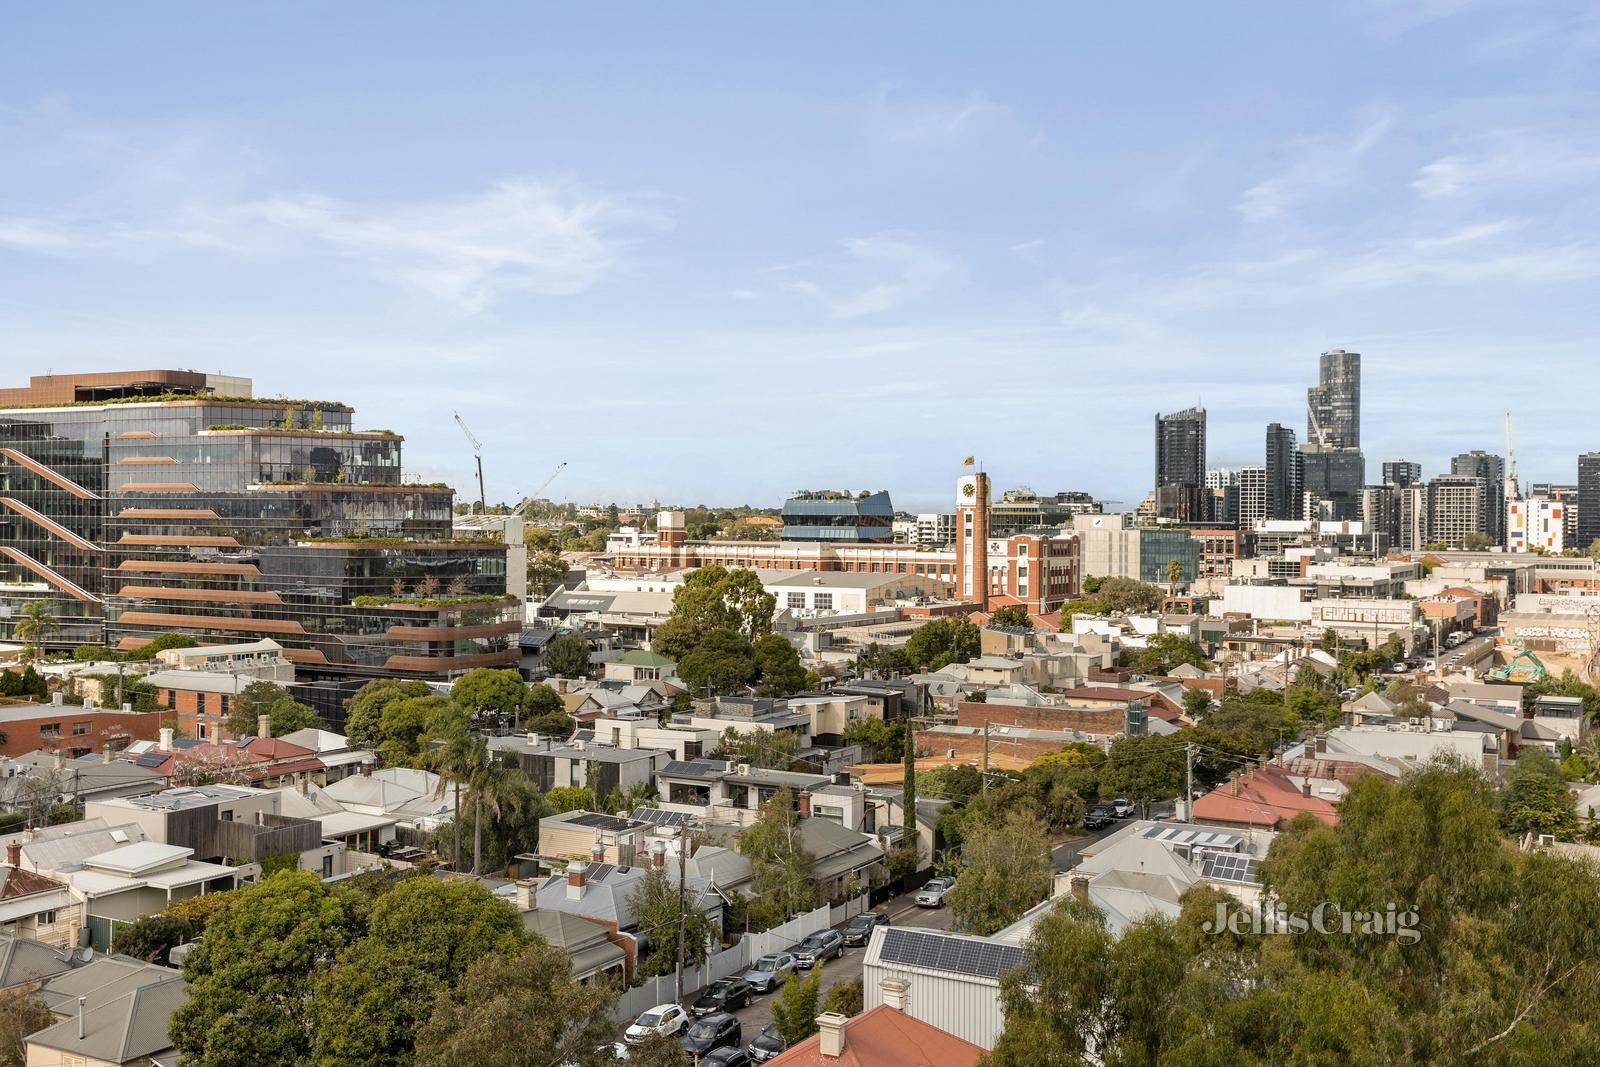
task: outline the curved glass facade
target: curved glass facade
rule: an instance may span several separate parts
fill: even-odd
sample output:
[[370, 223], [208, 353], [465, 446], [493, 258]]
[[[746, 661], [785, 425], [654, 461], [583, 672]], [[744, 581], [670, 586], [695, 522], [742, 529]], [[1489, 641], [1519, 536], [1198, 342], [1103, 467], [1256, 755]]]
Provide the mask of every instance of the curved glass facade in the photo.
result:
[[337, 404], [188, 399], [0, 410], [0, 633], [9, 636], [23, 604], [46, 598], [63, 629], [50, 644], [104, 643], [129, 648], [172, 630], [223, 643], [272, 637], [309, 677], [382, 673], [440, 677], [476, 666], [515, 666], [522, 605], [507, 597], [505, 545], [451, 540], [451, 488], [402, 484], [401, 437], [387, 432], [351, 432], [351, 409]]

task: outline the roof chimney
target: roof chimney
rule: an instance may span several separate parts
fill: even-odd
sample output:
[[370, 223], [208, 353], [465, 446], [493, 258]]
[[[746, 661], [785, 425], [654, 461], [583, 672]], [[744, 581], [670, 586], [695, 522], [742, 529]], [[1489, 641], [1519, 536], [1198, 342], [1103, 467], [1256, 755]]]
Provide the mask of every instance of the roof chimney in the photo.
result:
[[826, 1012], [816, 1017], [820, 1038], [819, 1052], [823, 1058], [836, 1059], [842, 1056], [845, 1045], [845, 1028], [849, 1017], [838, 1013]]
[[1325, 733], [1318, 731], [1315, 736], [1314, 741], [1314, 754], [1321, 755], [1325, 753], [1327, 740]]
[[1308, 798], [1312, 796], [1312, 784], [1309, 775], [1303, 779], [1302, 791], [1304, 797]]
[[109, 764], [113, 762], [113, 750], [109, 742], [102, 745], [102, 764]]
[[606, 863], [606, 847], [604, 843], [597, 838], [591, 845], [590, 858], [592, 863]]
[[516, 907], [523, 912], [537, 910], [537, 891], [538, 885], [536, 880], [525, 879], [516, 881]]
[[909, 982], [899, 978], [884, 978], [879, 985], [883, 996], [883, 1003], [894, 1010], [904, 1013], [909, 1010]]
[[12, 841], [7, 844], [6, 849], [6, 862], [8, 866], [15, 868], [20, 867], [21, 855], [21, 841]]
[[51, 702], [52, 706], [60, 707], [64, 705], [64, 694], [58, 691], [51, 695]]
[[798, 816], [803, 819], [811, 817], [811, 794], [807, 791], [801, 791], [798, 797]]
[[257, 735], [266, 738], [271, 738], [270, 716], [264, 713], [257, 716]]
[[64, 757], [61, 749], [59, 747], [55, 749], [53, 756], [53, 765], [56, 770], [61, 770], [64, 766]]
[[576, 901], [581, 899], [584, 893], [586, 881], [587, 863], [580, 859], [571, 859], [567, 866], [567, 897], [569, 901]]
[[126, 713], [131, 713], [133, 710], [133, 706], [131, 702], [125, 701], [121, 703], [121, 710]]
[[78, 1013], [77, 1011], [78, 1033], [79, 1040], [86, 1038], [86, 1023], [85, 1016], [86, 996], [80, 995], [77, 999]]
[[1230, 794], [1235, 797], [1239, 796], [1239, 783], [1240, 773], [1236, 772], [1230, 776]]
[[664, 868], [667, 848], [664, 841], [657, 840], [651, 846], [651, 866], [658, 869]]
[[172, 751], [174, 730], [170, 727], [162, 727], [159, 732], [158, 750], [164, 752], [168, 752]]
[[1072, 896], [1077, 900], [1086, 904], [1089, 900], [1089, 877], [1082, 875], [1073, 875], [1070, 880], [1070, 888]]

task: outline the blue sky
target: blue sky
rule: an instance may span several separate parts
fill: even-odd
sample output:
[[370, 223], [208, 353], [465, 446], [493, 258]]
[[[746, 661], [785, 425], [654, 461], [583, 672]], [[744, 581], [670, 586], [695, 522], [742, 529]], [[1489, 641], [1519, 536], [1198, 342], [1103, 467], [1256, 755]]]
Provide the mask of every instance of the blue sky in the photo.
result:
[[1265, 422], [1302, 423], [1317, 352], [1335, 345], [1363, 352], [1368, 472], [1401, 455], [1436, 473], [1457, 450], [1503, 447], [1503, 411], [1513, 410], [1524, 477], [1574, 481], [1577, 452], [1600, 447], [1593, 416], [1600, 377], [1600, 14], [1590, 3], [1374, 2], [1342, 4], [808, 5], [184, 4], [15, 7], [0, 38], [0, 367], [8, 383], [38, 372], [175, 365], [254, 376], [259, 393], [339, 397], [359, 407], [358, 422], [405, 432], [411, 469], [467, 488], [472, 458], [450, 417], [458, 409], [484, 441], [491, 498], [517, 499], [566, 459], [556, 496], [774, 505], [797, 486], [887, 487], [903, 508], [946, 503], [960, 457], [977, 452], [997, 482], [1137, 499], [1151, 481], [1151, 416], [1202, 400], [1209, 409], [1212, 465], [1260, 463]]

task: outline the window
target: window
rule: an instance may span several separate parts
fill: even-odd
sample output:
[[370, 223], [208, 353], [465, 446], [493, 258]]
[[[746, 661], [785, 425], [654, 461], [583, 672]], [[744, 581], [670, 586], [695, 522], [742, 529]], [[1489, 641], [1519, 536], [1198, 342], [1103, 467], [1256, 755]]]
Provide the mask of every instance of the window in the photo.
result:
[[46, 723], [39, 726], [39, 733], [41, 737], [50, 737], [59, 738], [61, 735], [61, 723]]
[[805, 604], [805, 594], [802, 592], [788, 592], [786, 600], [787, 608], [794, 610], [804, 609]]
[[35, 919], [37, 925], [47, 927], [56, 925], [57, 919], [57, 911], [54, 909], [36, 914]]
[[333, 855], [327, 854], [322, 857], [322, 878], [330, 878], [333, 876]]
[[176, 690], [168, 690], [166, 694], [166, 705], [169, 710], [175, 710], [177, 701], [176, 696]]
[[91, 729], [91, 722], [77, 722], [73, 724], [72, 733], [77, 736], [85, 735], [89, 733]]
[[234, 821], [234, 813], [230, 810], [220, 811], [220, 819], [224, 822], [230, 822]]
[[833, 606], [833, 597], [831, 593], [814, 593], [813, 606], [816, 610], [831, 610]]
[[227, 716], [230, 712], [230, 695], [223, 693], [220, 697], [220, 715]]

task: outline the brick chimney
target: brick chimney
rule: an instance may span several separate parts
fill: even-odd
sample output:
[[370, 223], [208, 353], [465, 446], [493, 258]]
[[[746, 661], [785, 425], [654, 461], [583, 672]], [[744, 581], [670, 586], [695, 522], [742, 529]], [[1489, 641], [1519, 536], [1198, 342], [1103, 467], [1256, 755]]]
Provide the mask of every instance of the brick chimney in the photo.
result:
[[1071, 895], [1077, 900], [1086, 904], [1089, 900], [1089, 877], [1082, 875], [1072, 875], [1070, 882]]
[[268, 714], [260, 714], [257, 718], [257, 736], [267, 738], [271, 738], [270, 717]]
[[1239, 796], [1240, 772], [1234, 772], [1230, 777], [1230, 794], [1235, 797]]
[[537, 910], [537, 896], [538, 884], [536, 880], [528, 879], [516, 881], [516, 905], [519, 910], [524, 912]]
[[909, 1008], [909, 982], [903, 979], [895, 978], [884, 978], [879, 985], [883, 996], [883, 1004], [897, 1011], [907, 1012]]
[[7, 844], [6, 849], [6, 864], [11, 867], [15, 868], [20, 867], [21, 855], [21, 845], [20, 841], [14, 841]]
[[1302, 791], [1303, 791], [1303, 796], [1308, 798], [1312, 796], [1312, 786], [1310, 777], [1308, 776], [1303, 779]]
[[1318, 731], [1315, 736], [1314, 741], [1314, 753], [1318, 755], [1325, 754], [1327, 739], [1325, 733]]
[[658, 869], [665, 868], [666, 850], [666, 843], [658, 840], [653, 843], [650, 850], [651, 856], [651, 866]]
[[567, 866], [567, 897], [569, 901], [581, 900], [584, 894], [586, 882], [587, 863], [580, 859], [572, 859]]
[[606, 848], [603, 842], [597, 839], [592, 843], [590, 855], [591, 862], [599, 864], [607, 862], [606, 857]]
[[845, 1028], [849, 1018], [839, 1013], [827, 1012], [815, 1017], [820, 1037], [819, 1052], [824, 1059], [838, 1059], [843, 1055], [845, 1044]]
[[801, 791], [798, 797], [798, 816], [803, 819], [811, 817], [811, 794], [807, 791]]

